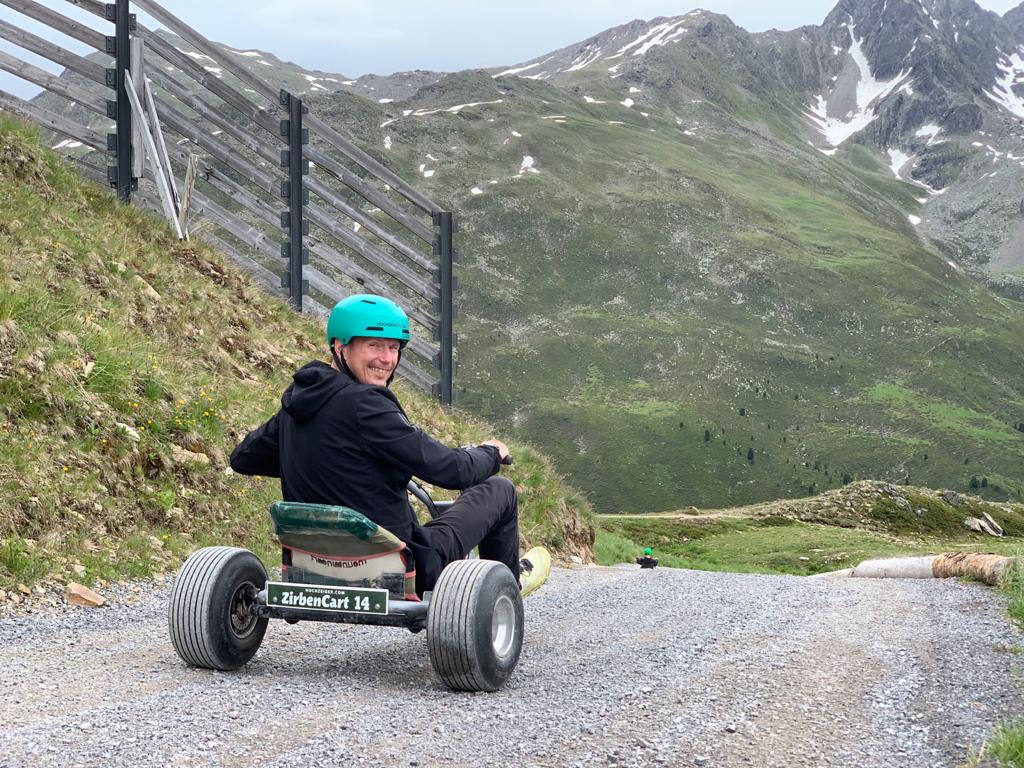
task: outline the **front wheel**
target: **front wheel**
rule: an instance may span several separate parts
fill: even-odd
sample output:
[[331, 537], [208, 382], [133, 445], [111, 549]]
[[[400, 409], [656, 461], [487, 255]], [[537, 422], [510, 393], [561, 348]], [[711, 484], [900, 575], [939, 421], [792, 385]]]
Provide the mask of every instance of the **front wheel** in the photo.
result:
[[495, 691], [505, 683], [519, 660], [523, 639], [524, 619], [522, 598], [514, 577], [505, 565], [494, 561], [477, 559], [453, 561], [443, 570], [430, 599], [427, 622], [427, 640], [432, 666], [442, 681], [452, 689], [470, 691]]
[[266, 571], [261, 561], [248, 550], [230, 547], [208, 547], [196, 551], [187, 559], [178, 576], [169, 604], [168, 621], [171, 640], [178, 655], [191, 666], [220, 670], [238, 669], [251, 659], [263, 640], [268, 620], [256, 616], [257, 596], [267, 581]]

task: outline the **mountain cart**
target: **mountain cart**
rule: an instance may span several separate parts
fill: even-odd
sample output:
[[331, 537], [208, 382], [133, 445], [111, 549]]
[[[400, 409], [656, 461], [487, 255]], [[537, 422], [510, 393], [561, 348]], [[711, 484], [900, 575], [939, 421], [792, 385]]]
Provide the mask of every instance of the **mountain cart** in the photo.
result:
[[[514, 576], [503, 563], [471, 558], [450, 563], [442, 572], [433, 591], [418, 597], [415, 590], [415, 563], [405, 543], [355, 510], [339, 506], [278, 502], [269, 508], [282, 549], [281, 580], [270, 581], [263, 563], [249, 550], [223, 546], [207, 547], [194, 552], [183, 565], [171, 595], [168, 618], [171, 641], [178, 654], [188, 665], [215, 670], [235, 670], [246, 664], [260, 647], [270, 619], [343, 623], [403, 627], [415, 633], [425, 630], [431, 665], [442, 681], [453, 690], [494, 691], [503, 685], [518, 662], [522, 646], [524, 622], [522, 597]], [[435, 502], [413, 482], [409, 488], [434, 515], [452, 502]]]

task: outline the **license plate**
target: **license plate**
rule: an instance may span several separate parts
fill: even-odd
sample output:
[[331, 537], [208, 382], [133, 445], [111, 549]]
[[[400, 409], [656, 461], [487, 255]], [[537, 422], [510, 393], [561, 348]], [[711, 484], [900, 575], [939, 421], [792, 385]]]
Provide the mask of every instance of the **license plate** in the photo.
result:
[[388, 614], [389, 590], [278, 582], [267, 582], [267, 603], [271, 606], [330, 612], [338, 612], [368, 614]]

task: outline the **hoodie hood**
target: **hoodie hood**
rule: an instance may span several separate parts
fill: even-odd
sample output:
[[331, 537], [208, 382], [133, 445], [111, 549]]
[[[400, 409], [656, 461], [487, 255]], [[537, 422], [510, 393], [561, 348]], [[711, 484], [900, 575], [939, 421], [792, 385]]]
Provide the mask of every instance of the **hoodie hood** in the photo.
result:
[[305, 422], [314, 418], [333, 396], [346, 387], [354, 383], [352, 378], [321, 361], [312, 361], [294, 373], [292, 382], [281, 397], [282, 409], [298, 422]]

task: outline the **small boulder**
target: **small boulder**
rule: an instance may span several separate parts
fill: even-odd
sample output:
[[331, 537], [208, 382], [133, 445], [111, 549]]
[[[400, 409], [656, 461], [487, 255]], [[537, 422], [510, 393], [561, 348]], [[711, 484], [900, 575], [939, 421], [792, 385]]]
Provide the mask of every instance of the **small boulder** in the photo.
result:
[[200, 453], [189, 451], [173, 443], [171, 446], [172, 459], [175, 464], [184, 466], [191, 465], [198, 465], [205, 466], [210, 464], [210, 457], [204, 453]]
[[70, 582], [66, 588], [66, 595], [69, 603], [91, 607], [100, 607], [104, 605], [106, 601], [104, 598], [89, 588], [75, 582]]

